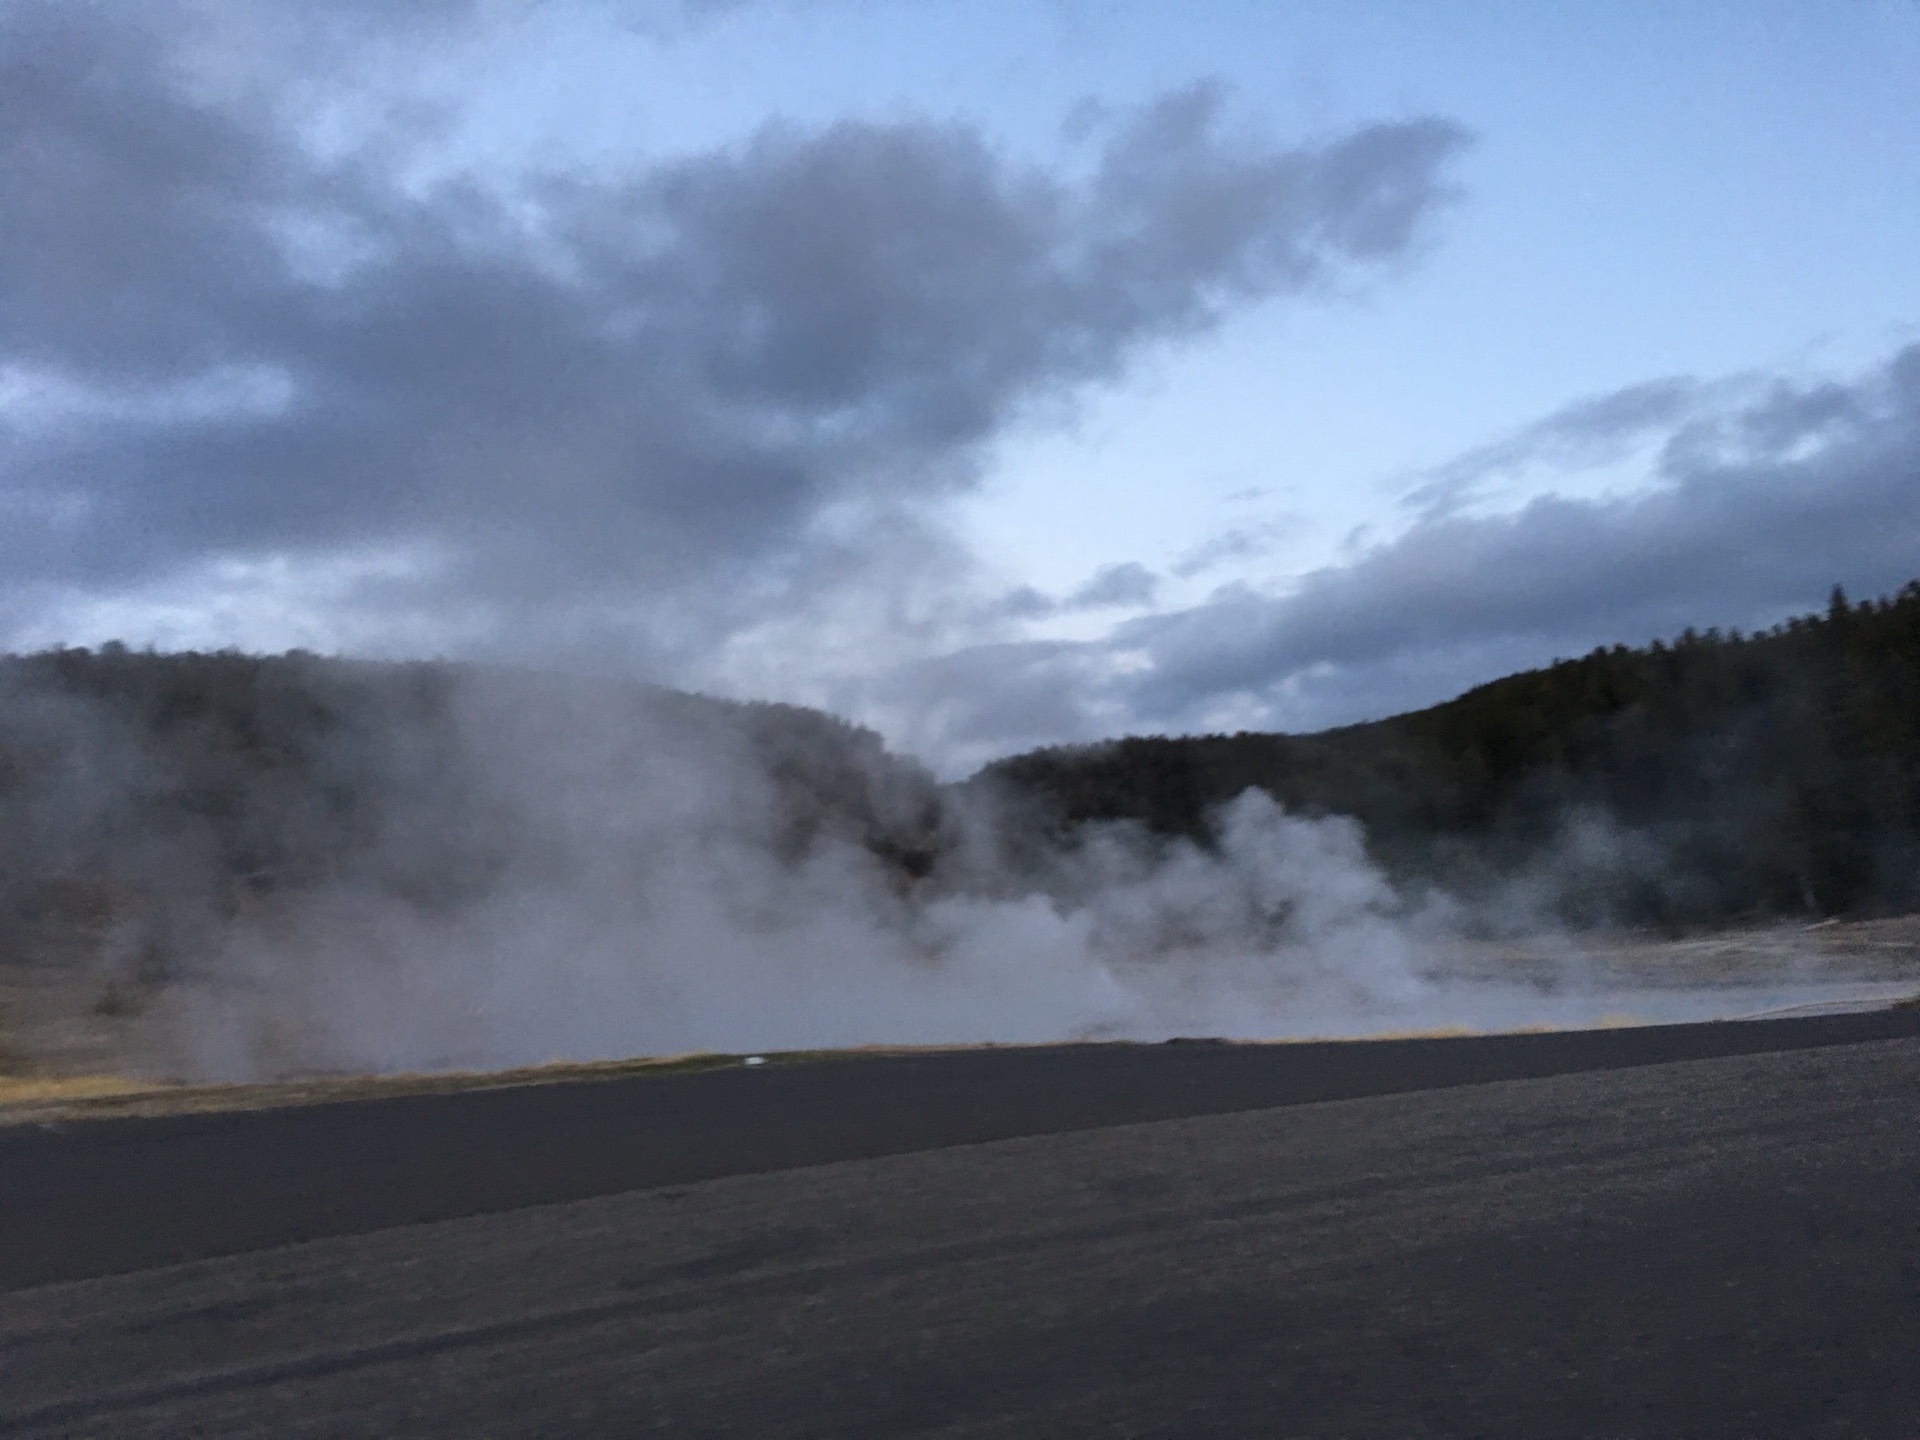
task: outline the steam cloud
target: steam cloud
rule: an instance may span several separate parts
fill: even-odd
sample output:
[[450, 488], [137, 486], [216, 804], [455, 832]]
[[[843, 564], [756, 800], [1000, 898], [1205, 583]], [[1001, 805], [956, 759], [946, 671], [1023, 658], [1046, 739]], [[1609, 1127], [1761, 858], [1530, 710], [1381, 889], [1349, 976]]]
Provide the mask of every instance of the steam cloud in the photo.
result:
[[[124, 702], [172, 661], [107, 655], [88, 674], [124, 674], [95, 695], [23, 685], [18, 661], [0, 698], [8, 802], [0, 832], [8, 962], [79, 967], [134, 1011], [141, 1067], [197, 1079], [507, 1066], [553, 1060], [894, 1043], [1361, 1034], [1386, 1030], [1589, 1022], [1613, 1009], [1703, 1014], [1742, 1008], [1722, 994], [1628, 995], [1616, 977], [1463, 963], [1467, 930], [1488, 922], [1439, 896], [1399, 894], [1370, 859], [1355, 821], [1290, 815], [1263, 792], [1250, 790], [1219, 812], [1212, 846], [1158, 839], [1127, 825], [1089, 826], [1064, 839], [1030, 822], [1005, 794], [938, 784], [866, 733], [814, 712], [513, 672], [206, 656], [201, 712], [181, 718], [178, 695], [148, 689], [143, 717]], [[1507, 895], [1507, 923], [1532, 924]]]
[[[320, 783], [379, 797], [377, 822], [335, 863], [230, 886], [210, 828], [154, 820], [179, 784], [104, 711], [72, 702], [14, 700], [13, 731], [38, 730], [37, 789], [15, 813], [11, 874], [114, 871], [172, 956], [152, 1017], [168, 1035], [165, 1064], [200, 1077], [471, 1067], [707, 1049], [752, 1050], [884, 1042], [1027, 1041], [1188, 1033], [1255, 1035], [1363, 1023], [1424, 995], [1403, 904], [1370, 863], [1352, 822], [1293, 818], [1256, 791], [1229, 808], [1213, 854], [1113, 828], [1068, 851], [1010, 853], [1007, 826], [988, 797], [960, 798], [882, 752], [869, 736], [785, 714], [756, 735], [753, 710], [660, 695], [635, 708], [631, 690], [465, 671], [424, 722], [391, 708], [317, 751]], [[937, 829], [944, 860], [918, 881], [870, 842], [874, 833], [922, 834]], [[325, 819], [283, 806], [286, 849], [311, 856], [335, 851]], [[832, 807], [793, 785], [794, 764], [831, 771]], [[133, 964], [143, 942], [129, 936], [100, 965]]]

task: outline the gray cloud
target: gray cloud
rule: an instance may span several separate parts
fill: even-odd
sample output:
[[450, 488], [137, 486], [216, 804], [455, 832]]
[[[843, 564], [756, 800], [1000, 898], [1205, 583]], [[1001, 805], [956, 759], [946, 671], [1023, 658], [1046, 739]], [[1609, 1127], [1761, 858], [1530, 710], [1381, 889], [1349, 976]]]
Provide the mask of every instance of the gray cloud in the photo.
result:
[[1143, 346], [1204, 331], [1237, 304], [1326, 284], [1404, 253], [1445, 193], [1439, 173], [1463, 136], [1441, 120], [1375, 126], [1310, 149], [1281, 150], [1226, 133], [1219, 94], [1203, 86], [1156, 101], [1116, 126], [1093, 173], [1080, 183], [1010, 163], [968, 126], [914, 121], [766, 128], [739, 146], [640, 166], [614, 183], [566, 174], [537, 177], [512, 201], [464, 180], [409, 195], [372, 152], [323, 164], [258, 102], [208, 100], [185, 84], [161, 34], [89, 9], [26, 4], [0, 13], [0, 371], [16, 382], [0, 479], [10, 518], [0, 544], [16, 631], [53, 586], [112, 594], [230, 556], [333, 555], [392, 545], [434, 557], [412, 603], [456, 615], [493, 602], [536, 631], [540, 614], [627, 613], [660, 644], [703, 647], [770, 609], [781, 612], [867, 514], [898, 528], [902, 515], [971, 481], [979, 446], [1033, 405], [1119, 373]]
[[1836, 581], [1860, 595], [1894, 589], [1920, 571], [1920, 348], [1911, 346], [1853, 385], [1777, 386], [1761, 397], [1679, 425], [1663, 452], [1655, 488], [1610, 500], [1537, 499], [1513, 514], [1486, 518], [1431, 516], [1350, 564], [1311, 574], [1282, 598], [1237, 588], [1187, 612], [1130, 621], [1111, 645], [1144, 661], [1111, 683], [1128, 709], [1146, 721], [1180, 727], [1231, 697], [1265, 710], [1274, 723], [1329, 724], [1429, 702], [1513, 667], [1618, 641], [1639, 642], [1693, 625], [1760, 627], [1820, 602]]
[[1017, 641], [968, 646], [943, 655], [919, 657], [866, 678], [854, 703], [915, 754], [929, 757], [944, 774], [957, 778], [994, 756], [1037, 746], [1095, 739], [1126, 728], [1131, 717], [1103, 707], [1102, 697], [1109, 684], [1107, 658], [1101, 646], [1058, 641]]
[[1253, 558], [1269, 551], [1290, 532], [1299, 527], [1295, 517], [1281, 517], [1253, 525], [1233, 527], [1210, 537], [1182, 553], [1170, 567], [1171, 573], [1182, 579], [1190, 579], [1229, 562]]
[[[1603, 400], [1569, 408], [1520, 433], [1530, 438], [1585, 414], [1605, 433], [1608, 415], [1653, 435], [1651, 412], [1670, 416], [1650, 489], [1603, 501], [1544, 496], [1509, 514], [1479, 517], [1434, 512], [1351, 562], [1307, 575], [1285, 595], [1233, 584], [1193, 608], [1128, 620], [1104, 641], [981, 647], [918, 665], [912, 678], [928, 695], [918, 744], [953, 768], [1027, 746], [1122, 732], [1325, 728], [1433, 703], [1500, 675], [1608, 644], [1671, 636], [1690, 626], [1756, 629], [1820, 605], [1835, 582], [1857, 596], [1885, 593], [1920, 575], [1920, 346], [1908, 347], [1856, 382], [1739, 388], [1667, 380], [1641, 390], [1645, 409]], [[1711, 395], [1720, 403], [1672, 404], [1660, 398]]]
[[1021, 585], [994, 598], [981, 608], [994, 619], [1025, 621], [1045, 619], [1059, 614], [1062, 603], [1031, 585]]
[[1153, 603], [1159, 586], [1159, 578], [1150, 570], [1136, 561], [1104, 567], [1068, 598], [1069, 608], [1084, 609], [1149, 605]]
[[1136, 561], [1105, 566], [1086, 582], [1064, 598], [1048, 595], [1032, 585], [1021, 585], [970, 607], [973, 617], [979, 622], [1036, 622], [1068, 614], [1123, 608], [1140, 608], [1152, 605], [1160, 587], [1160, 576]]
[[1470, 501], [1485, 482], [1539, 463], [1564, 470], [1587, 467], [1618, 459], [1635, 443], [1650, 435], [1671, 430], [1709, 399], [1699, 383], [1687, 377], [1665, 377], [1575, 401], [1510, 436], [1472, 450], [1430, 470], [1404, 498], [1404, 503], [1433, 517], [1454, 512]]

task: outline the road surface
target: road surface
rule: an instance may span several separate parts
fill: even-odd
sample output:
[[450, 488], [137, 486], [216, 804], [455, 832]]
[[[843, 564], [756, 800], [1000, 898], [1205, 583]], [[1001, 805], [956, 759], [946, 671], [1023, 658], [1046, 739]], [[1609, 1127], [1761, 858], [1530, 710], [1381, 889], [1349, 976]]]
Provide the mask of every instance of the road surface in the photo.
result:
[[1101, 1047], [854, 1061], [161, 1121], [102, 1122], [0, 1135], [0, 1435], [944, 1435], [1914, 1435], [1920, 1400], [1920, 1019], [1907, 1014], [1366, 1047]]

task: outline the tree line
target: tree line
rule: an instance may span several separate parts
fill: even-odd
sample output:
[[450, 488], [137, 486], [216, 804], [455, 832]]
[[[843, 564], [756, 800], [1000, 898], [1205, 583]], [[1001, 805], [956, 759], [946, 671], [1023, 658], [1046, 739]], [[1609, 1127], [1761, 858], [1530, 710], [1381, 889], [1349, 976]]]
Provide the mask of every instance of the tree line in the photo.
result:
[[[1252, 786], [1299, 813], [1352, 815], [1364, 826], [1371, 854], [1410, 895], [1432, 886], [1469, 900], [1519, 896], [1565, 924], [1681, 927], [1920, 908], [1920, 581], [1892, 596], [1855, 603], [1836, 589], [1827, 608], [1755, 634], [1688, 631], [1669, 642], [1613, 647], [1503, 678], [1426, 709], [1314, 734], [1151, 736], [1036, 751], [995, 762], [968, 781], [945, 787], [866, 730], [801, 706], [735, 703], [628, 682], [532, 675], [438, 662], [373, 663], [290, 654], [139, 653], [118, 645], [0, 658], [0, 952], [31, 953], [54, 931], [96, 930], [138, 898], [153, 968], [206, 948], [201, 929], [256, 897], [345, 882], [432, 907], [481, 893], [514, 857], [525, 828], [505, 808], [500, 755], [474, 736], [493, 694], [517, 693], [522, 712], [567, 711], [547, 749], [628, 731], [644, 745], [681, 747], [706, 785], [750, 773], [752, 842], [797, 861], [825, 836], [866, 848], [903, 889], [1048, 888], [1051, 865], [1101, 826], [1127, 826], [1151, 841], [1211, 844], [1217, 809]], [[980, 868], [983, 829], [996, 859]]]
[[1638, 648], [1619, 645], [1493, 681], [1431, 708], [1314, 734], [1154, 736], [1035, 751], [992, 763], [976, 781], [1022, 795], [1041, 823], [1065, 835], [1088, 823], [1123, 821], [1206, 843], [1213, 810], [1250, 786], [1305, 814], [1351, 814], [1363, 823], [1373, 852], [1402, 883], [1439, 885], [1473, 896], [1526, 880], [1564, 921], [1681, 927], [1769, 917], [1866, 913], [1920, 906], [1920, 581], [1891, 596], [1853, 603], [1836, 587], [1827, 608], [1755, 634], [1692, 631]]

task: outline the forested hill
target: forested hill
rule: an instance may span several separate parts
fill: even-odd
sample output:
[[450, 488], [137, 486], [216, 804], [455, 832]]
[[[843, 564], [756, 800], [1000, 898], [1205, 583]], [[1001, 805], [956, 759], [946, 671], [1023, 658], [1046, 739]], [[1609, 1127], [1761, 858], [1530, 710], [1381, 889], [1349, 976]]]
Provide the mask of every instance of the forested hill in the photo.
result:
[[925, 770], [886, 752], [878, 736], [817, 711], [786, 705], [729, 702], [626, 681], [562, 677], [457, 664], [357, 662], [303, 654], [143, 653], [112, 645], [0, 658], [0, 961], [91, 945], [96, 932], [136, 922], [155, 961], [209, 951], [208, 934], [250, 904], [343, 887], [429, 909], [454, 907], [487, 892], [508, 871], [634, 845], [650, 854], [709, 843], [723, 833], [736, 848], [792, 861], [829, 836], [869, 850], [910, 877], [930, 867], [941, 791]]
[[1671, 643], [1608, 649], [1495, 681], [1428, 709], [1312, 735], [1248, 734], [1133, 739], [1028, 753], [994, 763], [977, 780], [1027, 795], [1049, 823], [1065, 829], [1089, 820], [1138, 820], [1160, 832], [1205, 839], [1210, 809], [1255, 785], [1300, 812], [1350, 814], [1364, 823], [1372, 850], [1399, 877], [1483, 890], [1529, 874], [1566, 919], [1683, 925], [1773, 915], [1849, 913], [1920, 906], [1920, 581], [1887, 598], [1851, 604], [1837, 588], [1827, 609], [1755, 635], [1687, 632]]
[[1047, 886], [1050, 860], [1072, 850], [1089, 822], [1136, 822], [1161, 835], [1209, 841], [1213, 808], [1256, 786], [1299, 813], [1353, 815], [1395, 881], [1469, 897], [1520, 896], [1570, 922], [1687, 926], [1753, 918], [1920, 908], [1920, 581], [1890, 599], [1852, 604], [1836, 592], [1828, 610], [1753, 636], [1687, 633], [1671, 644], [1613, 648], [1498, 681], [1426, 710], [1318, 734], [1140, 738], [1022, 755], [995, 763], [956, 793], [855, 726], [794, 706], [734, 704], [640, 685], [435, 664], [378, 664], [286, 656], [136, 654], [117, 646], [0, 659], [0, 958], [64, 915], [76, 925], [138, 909], [175, 954], [206, 948], [188, 929], [271, 896], [350, 887], [434, 908], [485, 892], [507, 871], [626, 843], [647, 826], [652, 855], [713, 842], [799, 864], [824, 840], [847, 841], [881, 859], [896, 884], [967, 888], [983, 817], [997, 826], [995, 887]]

